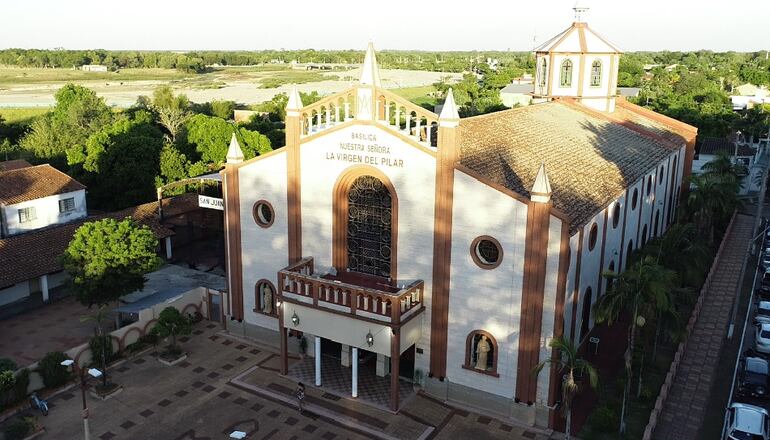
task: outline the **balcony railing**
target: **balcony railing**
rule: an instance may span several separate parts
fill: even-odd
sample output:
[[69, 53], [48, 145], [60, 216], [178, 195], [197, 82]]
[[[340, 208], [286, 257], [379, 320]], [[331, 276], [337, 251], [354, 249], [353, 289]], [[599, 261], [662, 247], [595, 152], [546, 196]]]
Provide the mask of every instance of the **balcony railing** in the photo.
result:
[[399, 324], [422, 309], [424, 289], [424, 282], [420, 279], [392, 293], [387, 291], [359, 286], [331, 279], [322, 278], [314, 273], [313, 257], [306, 257], [300, 261], [278, 272], [281, 295], [285, 299], [312, 305], [317, 308], [333, 310], [364, 318], [395, 324]]

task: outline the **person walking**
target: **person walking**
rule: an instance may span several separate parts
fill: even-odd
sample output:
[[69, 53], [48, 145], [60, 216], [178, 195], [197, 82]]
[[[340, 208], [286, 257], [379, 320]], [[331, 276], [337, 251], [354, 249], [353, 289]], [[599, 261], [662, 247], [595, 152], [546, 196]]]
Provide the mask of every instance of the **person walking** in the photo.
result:
[[303, 383], [299, 381], [297, 388], [295, 392], [295, 395], [298, 401], [298, 409], [300, 414], [304, 413], [303, 412], [303, 403], [305, 396], [305, 387]]

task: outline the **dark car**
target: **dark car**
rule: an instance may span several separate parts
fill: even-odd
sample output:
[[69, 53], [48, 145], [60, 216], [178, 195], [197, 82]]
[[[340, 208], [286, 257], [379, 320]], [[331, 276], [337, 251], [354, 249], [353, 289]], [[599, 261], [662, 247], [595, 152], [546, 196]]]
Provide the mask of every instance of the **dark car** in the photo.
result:
[[738, 394], [745, 397], [750, 396], [760, 398], [767, 398], [770, 390], [770, 374], [768, 360], [758, 357], [750, 356], [746, 356], [741, 359], [739, 367], [739, 381]]

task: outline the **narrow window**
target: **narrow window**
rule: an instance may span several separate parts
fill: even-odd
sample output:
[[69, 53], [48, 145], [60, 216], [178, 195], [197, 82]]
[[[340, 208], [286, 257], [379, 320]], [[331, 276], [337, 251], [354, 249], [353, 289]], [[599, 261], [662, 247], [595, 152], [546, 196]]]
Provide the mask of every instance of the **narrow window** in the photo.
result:
[[566, 60], [561, 64], [560, 87], [571, 87], [572, 79], [572, 63], [570, 60]]
[[545, 58], [542, 58], [540, 64], [540, 73], [539, 80], [540, 86], [541, 88], [545, 87], [546, 83], [547, 71], [547, 62]]
[[590, 86], [595, 87], [600, 86], [601, 82], [602, 68], [602, 64], [600, 60], [595, 60], [592, 64], [591, 69]]
[[25, 207], [27, 208], [22, 208], [18, 210], [19, 220], [20, 223], [24, 223], [32, 221], [37, 219], [36, 215], [36, 211], [35, 207]]

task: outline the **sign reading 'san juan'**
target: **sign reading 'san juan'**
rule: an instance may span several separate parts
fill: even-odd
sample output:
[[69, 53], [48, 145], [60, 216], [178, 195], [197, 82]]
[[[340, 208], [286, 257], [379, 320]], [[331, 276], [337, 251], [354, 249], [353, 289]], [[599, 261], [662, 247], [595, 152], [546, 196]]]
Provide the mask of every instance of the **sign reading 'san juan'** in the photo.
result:
[[391, 150], [390, 146], [377, 143], [377, 136], [372, 133], [368, 133], [352, 132], [349, 140], [340, 141], [338, 148], [339, 152], [326, 152], [326, 159], [351, 163], [362, 163], [376, 166], [395, 167], [404, 167], [404, 160], [391, 157]]

